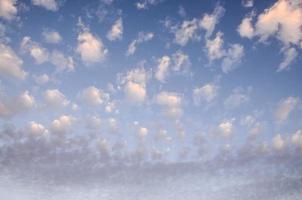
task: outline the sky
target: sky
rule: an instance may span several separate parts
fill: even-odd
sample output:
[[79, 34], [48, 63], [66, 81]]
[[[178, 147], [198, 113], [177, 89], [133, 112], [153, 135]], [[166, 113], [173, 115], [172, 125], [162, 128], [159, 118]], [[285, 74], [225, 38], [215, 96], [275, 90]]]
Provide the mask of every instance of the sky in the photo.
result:
[[280, 165], [290, 172], [302, 159], [302, 78], [302, 0], [237, 0], [233, 1], [221, 0], [131, 0], [127, 1], [117, 0], [0, 0], [0, 163], [3, 169], [15, 169], [20, 172], [25, 170], [42, 172], [47, 169], [93, 169], [111, 166], [155, 166], [168, 165], [173, 169], [182, 164], [197, 163], [207, 163], [218, 168], [224, 168], [224, 163], [257, 163], [265, 161], [278, 171]]

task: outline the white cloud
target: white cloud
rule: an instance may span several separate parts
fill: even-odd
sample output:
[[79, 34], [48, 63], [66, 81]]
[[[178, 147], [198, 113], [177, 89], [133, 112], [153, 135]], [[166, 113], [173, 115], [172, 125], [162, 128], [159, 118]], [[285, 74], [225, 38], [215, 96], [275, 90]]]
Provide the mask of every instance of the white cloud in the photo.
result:
[[102, 104], [109, 99], [109, 98], [108, 94], [104, 93], [103, 91], [99, 89], [94, 86], [90, 86], [82, 90], [79, 95], [82, 100], [86, 103], [93, 106], [97, 106]]
[[247, 17], [243, 19], [241, 23], [238, 27], [237, 30], [241, 37], [245, 37], [251, 39], [253, 36], [254, 38], [254, 29], [252, 23], [252, 19], [251, 17]]
[[134, 40], [129, 44], [126, 54], [128, 56], [133, 55], [136, 51], [138, 45], [144, 42], [146, 42], [152, 40], [154, 36], [154, 33], [150, 32], [139, 32], [138, 37], [138, 38]]
[[193, 97], [194, 103], [195, 105], [199, 105], [202, 101], [206, 101], [208, 103], [212, 102], [217, 96], [218, 94], [218, 86], [214, 84], [208, 83], [201, 87], [196, 87], [193, 91]]
[[109, 128], [110, 132], [115, 133], [118, 131], [118, 124], [116, 119], [114, 118], [109, 118], [108, 121]]
[[207, 39], [206, 42], [206, 46], [208, 54], [208, 59], [209, 57], [210, 61], [222, 58], [225, 54], [225, 50], [223, 48], [223, 44], [224, 42], [222, 36], [223, 38], [223, 34], [221, 32], [217, 32], [219, 33], [216, 33], [216, 37], [212, 40]]
[[180, 45], [183, 46], [185, 46], [189, 41], [190, 40], [194, 40], [198, 39], [197, 30], [199, 29], [198, 20], [194, 18], [190, 21], [186, 21], [188, 20], [183, 21], [181, 25], [175, 32], [175, 42]]
[[221, 122], [218, 126], [218, 131], [221, 136], [226, 137], [230, 137], [233, 133], [234, 130], [232, 129], [234, 129], [232, 121], [225, 121]]
[[289, 68], [290, 64], [291, 64], [295, 61], [298, 56], [298, 53], [295, 48], [292, 47], [287, 49], [284, 52], [284, 58], [282, 62], [280, 63], [277, 71], [279, 72], [285, 70], [289, 70]]
[[144, 139], [148, 134], [148, 132], [149, 132], [147, 128], [143, 127], [140, 127], [138, 130], [138, 136], [140, 139]]
[[223, 15], [225, 11], [225, 9], [223, 7], [219, 6], [217, 6], [211, 15], [206, 13], [203, 17], [199, 23], [199, 24], [202, 28], [206, 30], [206, 37], [210, 37], [212, 34], [215, 28], [215, 27], [219, 21], [219, 20]]
[[69, 132], [71, 130], [72, 126], [76, 120], [73, 116], [67, 115], [63, 115], [58, 118], [52, 121], [50, 129], [53, 133], [60, 134], [65, 134]]
[[254, 3], [254, 0], [242, 0], [242, 5], [247, 8], [253, 7]]
[[26, 78], [27, 74], [22, 68], [23, 61], [20, 59], [10, 47], [4, 44], [0, 44], [0, 73], [2, 76], [6, 76], [15, 78], [20, 79], [24, 79]]
[[33, 5], [42, 7], [50, 11], [57, 11], [59, 10], [59, 6], [56, 0], [31, 0]]
[[169, 68], [171, 61], [170, 57], [168, 56], [163, 56], [162, 58], [158, 59], [158, 64], [157, 69], [155, 73], [155, 78], [159, 81], [163, 83], [166, 79], [169, 73]]
[[291, 112], [298, 106], [299, 102], [299, 98], [290, 96], [285, 99], [281, 100], [278, 105], [275, 115], [275, 117], [277, 121], [278, 124], [285, 122], [288, 118]]
[[107, 36], [108, 40], [113, 41], [117, 40], [121, 40], [122, 39], [123, 31], [123, 25], [122, 18], [118, 18], [112, 26], [111, 29], [107, 34]]
[[136, 8], [139, 10], [147, 10], [151, 5], [153, 6], [161, 2], [163, 0], [142, 0], [140, 1], [135, 3]]
[[256, 120], [255, 117], [251, 116], [252, 115], [248, 115], [246, 116], [241, 120], [241, 124], [247, 127], [250, 135], [255, 136], [259, 134], [263, 129], [263, 123], [260, 123], [262, 122]]
[[36, 136], [40, 136], [44, 135], [48, 133], [48, 130], [41, 124], [34, 121], [32, 121], [28, 123], [27, 128], [28, 131], [31, 135]]
[[125, 85], [125, 89], [124, 90], [126, 94], [127, 99], [133, 102], [143, 102], [145, 100], [147, 92], [146, 93], [146, 89], [143, 85], [130, 81]]
[[27, 36], [22, 39], [21, 46], [22, 51], [27, 52], [32, 56], [37, 64], [41, 64], [47, 61], [48, 61], [48, 53], [47, 49], [46, 49], [42, 47], [37, 43], [33, 41], [32, 41], [30, 37]]
[[76, 51], [81, 57], [81, 58], [84, 62], [88, 64], [102, 62], [105, 58], [108, 52], [108, 49], [106, 49], [101, 39], [93, 35], [87, 30], [84, 30], [86, 31], [80, 33], [78, 36], [77, 40], [78, 42], [77, 46]]
[[278, 151], [282, 151], [285, 147], [285, 141], [281, 135], [279, 134], [275, 136], [274, 137], [272, 141], [273, 148]]
[[181, 51], [176, 51], [178, 52], [175, 52], [172, 56], [173, 63], [172, 70], [177, 72], [180, 71], [186, 71], [187, 69], [191, 64], [189, 57], [189, 56]]
[[291, 142], [297, 147], [301, 149], [302, 149], [302, 130], [298, 130], [292, 135], [291, 140]]
[[57, 44], [61, 42], [62, 40], [62, 38], [60, 34], [56, 31], [52, 30], [47, 30], [47, 29], [43, 31], [42, 34], [42, 35], [44, 39], [47, 43]]
[[171, 92], [167, 92], [163, 91], [163, 92], [158, 93], [155, 99], [156, 103], [164, 108], [164, 112], [166, 115], [167, 116], [173, 118], [177, 118], [181, 116], [183, 111], [182, 110], [181, 106], [182, 102], [182, 97], [180, 94]]
[[43, 93], [43, 97], [45, 101], [48, 106], [59, 107], [63, 107], [69, 105], [70, 101], [69, 102], [63, 93], [62, 93], [57, 89], [49, 89], [51, 90], [47, 90]]
[[39, 84], [45, 84], [49, 82], [50, 81], [50, 77], [46, 74], [41, 74], [43, 75], [37, 75], [39, 76], [34, 75], [33, 77], [36, 83]]
[[11, 97], [6, 94], [2, 92], [0, 94], [0, 117], [4, 118], [8, 118], [23, 112], [29, 110], [35, 106], [35, 98], [31, 95], [30, 95], [29, 91], [26, 90], [18, 96], [14, 97]]
[[7, 20], [11, 20], [15, 17], [17, 13], [16, 0], [0, 0], [0, 17], [1, 17]]
[[250, 99], [250, 97], [249, 96], [252, 88], [249, 88], [246, 90], [243, 89], [238, 87], [238, 88], [233, 89], [232, 93], [225, 99], [224, 104], [226, 108], [231, 109], [236, 108], [242, 105], [243, 104], [247, 103]]
[[60, 51], [54, 50], [51, 55], [51, 56], [50, 60], [52, 64], [56, 66], [58, 72], [59, 71], [73, 71], [74, 69], [74, 62], [72, 57], [70, 56], [67, 57], [62, 53]]

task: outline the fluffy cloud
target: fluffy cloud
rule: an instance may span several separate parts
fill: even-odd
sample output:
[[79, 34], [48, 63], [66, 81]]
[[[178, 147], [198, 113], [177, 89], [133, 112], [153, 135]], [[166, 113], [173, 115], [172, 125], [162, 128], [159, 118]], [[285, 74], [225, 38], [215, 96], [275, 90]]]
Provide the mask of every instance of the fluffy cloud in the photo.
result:
[[147, 71], [142, 67], [140, 67], [129, 71], [125, 77], [121, 80], [122, 84], [126, 84], [124, 86], [124, 91], [126, 95], [126, 98], [132, 102], [136, 103], [140, 103], [144, 101], [147, 95], [146, 85], [148, 78], [149, 80], [149, 75]]
[[118, 124], [116, 119], [114, 118], [110, 118], [108, 119], [109, 131], [113, 133], [119, 132], [118, 131]]
[[140, 127], [138, 130], [138, 136], [140, 139], [144, 139], [148, 134], [148, 132], [149, 132], [147, 128], [143, 127]]
[[169, 68], [171, 60], [169, 56], [163, 56], [162, 58], [158, 59], [158, 64], [157, 69], [155, 73], [155, 77], [158, 81], [162, 82], [166, 82], [165, 81], [167, 77], [169, 72]]
[[199, 28], [198, 20], [194, 18], [190, 21], [183, 21], [181, 25], [175, 32], [175, 42], [180, 45], [183, 46], [185, 46], [188, 42], [188, 41], [193, 39], [194, 40], [198, 39], [197, 31]]
[[41, 45], [33, 41], [32, 41], [30, 37], [27, 36], [23, 38], [21, 44], [21, 50], [30, 54], [34, 59], [37, 64], [41, 64], [47, 61], [48, 61], [48, 56], [49, 58], [48, 52], [45, 48], [41, 47]]
[[147, 10], [151, 5], [153, 6], [161, 2], [163, 0], [142, 0], [140, 1], [135, 3], [136, 8], [139, 10]]
[[31, 0], [33, 5], [42, 7], [50, 11], [57, 11], [59, 10], [59, 6], [56, 0]]
[[255, 136], [257, 135], [262, 131], [263, 127], [263, 123], [260, 123], [262, 122], [256, 120], [255, 117], [251, 116], [252, 115], [248, 115], [246, 116], [241, 120], [241, 124], [247, 127], [250, 135]]
[[50, 129], [53, 133], [60, 134], [65, 134], [69, 131], [71, 130], [72, 126], [76, 120], [73, 116], [67, 115], [63, 115], [58, 118], [52, 121]]
[[41, 124], [34, 121], [30, 121], [32, 122], [29, 122], [27, 126], [27, 130], [31, 135], [36, 136], [40, 136], [44, 135], [48, 133], [48, 130]]
[[275, 117], [277, 121], [278, 124], [282, 123], [287, 120], [291, 112], [296, 108], [299, 103], [299, 98], [290, 96], [280, 101], [276, 110]]
[[248, 102], [250, 98], [249, 96], [252, 88], [247, 88], [247, 90], [245, 90], [242, 88], [235, 88], [229, 96], [225, 99], [224, 103], [225, 107], [231, 109], [236, 108], [242, 105], [243, 104]]
[[72, 57], [70, 56], [67, 57], [62, 53], [60, 51], [54, 50], [51, 55], [50, 60], [52, 64], [56, 66], [57, 71], [61, 72], [62, 71], [73, 71], [74, 69], [74, 62]]
[[47, 29], [42, 32], [43, 39], [44, 37], [45, 42], [53, 44], [57, 44], [61, 42], [62, 40], [62, 38], [60, 34], [56, 31], [52, 30], [47, 30]]
[[211, 40], [210, 39], [206, 39], [206, 48], [208, 55], [209, 60], [211, 61], [218, 60], [222, 59], [222, 65], [221, 63], [222, 70], [224, 73], [228, 73], [236, 68], [236, 66], [240, 63], [242, 58], [244, 54], [244, 48], [242, 45], [238, 44], [230, 44], [230, 46], [228, 49], [224, 49], [223, 46], [224, 41], [223, 38], [223, 34], [220, 32], [218, 32], [215, 38]]
[[272, 145], [275, 150], [280, 151], [284, 150], [285, 146], [285, 141], [281, 135], [279, 134], [277, 134], [277, 136], [276, 134], [272, 140]]
[[164, 112], [168, 117], [175, 118], [179, 117], [182, 113], [183, 112], [181, 107], [182, 101], [182, 97], [180, 94], [171, 92], [163, 92], [165, 91], [158, 93], [155, 99], [156, 103], [164, 108]]
[[30, 95], [29, 91], [24, 91], [24, 92], [20, 94], [21, 95], [15, 97], [11, 97], [6, 94], [2, 92], [0, 94], [0, 117], [3, 118], [8, 118], [28, 110], [34, 107], [35, 103], [35, 98], [31, 95]]
[[217, 6], [214, 10], [212, 14], [208, 14], [206, 13], [203, 17], [200, 22], [199, 21], [201, 27], [206, 30], [206, 37], [210, 37], [212, 34], [215, 28], [215, 27], [219, 21], [220, 18], [224, 15], [225, 9], [223, 7], [219, 6]]
[[46, 74], [41, 74], [43, 75], [37, 75], [39, 76], [35, 75], [33, 77], [34, 79], [37, 84], [45, 84], [49, 82], [50, 81], [50, 77]]
[[0, 0], [0, 17], [1, 17], [7, 20], [11, 20], [15, 17], [17, 13], [16, 0]]
[[112, 26], [111, 29], [107, 34], [107, 36], [108, 40], [113, 41], [117, 40], [121, 40], [122, 39], [123, 31], [123, 25], [122, 18], [118, 18]]
[[226, 137], [230, 137], [233, 133], [234, 130], [232, 129], [234, 129], [232, 121], [225, 121], [221, 122], [218, 126], [218, 132], [221, 136]]
[[191, 62], [188, 55], [181, 51], [176, 51], [178, 52], [175, 52], [172, 56], [173, 63], [172, 70], [177, 72], [182, 71], [186, 71], [187, 69], [191, 64]]
[[102, 104], [109, 99], [109, 98], [108, 94], [104, 93], [103, 91], [99, 89], [94, 86], [90, 86], [82, 90], [79, 95], [80, 99], [82, 99], [85, 103], [89, 104], [87, 105], [97, 106]]
[[193, 97], [194, 103], [195, 105], [199, 105], [202, 101], [206, 101], [208, 103], [212, 102], [216, 97], [218, 93], [218, 86], [217, 86], [214, 84], [208, 83], [201, 87], [196, 87], [193, 91]]
[[57, 89], [50, 89], [52, 90], [47, 90], [43, 93], [43, 97], [45, 101], [48, 106], [59, 107], [63, 107], [69, 105], [70, 101], [69, 102], [63, 93], [62, 93]]
[[254, 3], [254, 0], [242, 0], [242, 5], [247, 8], [253, 7]]
[[78, 43], [77, 46], [76, 51], [84, 62], [89, 64], [101, 62], [104, 60], [108, 52], [108, 49], [106, 49], [101, 39], [91, 34], [87, 29], [79, 34], [77, 39]]
[[302, 130], [298, 130], [292, 135], [291, 140], [291, 141], [294, 145], [302, 150]]
[[27, 74], [22, 68], [23, 61], [20, 59], [10, 47], [4, 44], [0, 44], [0, 73], [2, 76], [11, 77], [19, 79], [25, 79]]
[[239, 24], [238, 30], [241, 36], [251, 38], [258, 35], [260, 42], [264, 42], [271, 38], [275, 38], [283, 43], [283, 47], [284, 59], [279, 66], [278, 71], [286, 70], [290, 64], [294, 61], [297, 56], [297, 52], [294, 47], [300, 47], [302, 40], [302, 9], [301, 2], [296, 0], [278, 0], [277, 2], [258, 16], [256, 22], [254, 26], [252, 26], [251, 21], [252, 21], [251, 17], [244, 18], [240, 25]]
[[146, 42], [152, 40], [154, 36], [154, 33], [150, 32], [139, 32], [138, 37], [129, 44], [126, 54], [127, 55], [129, 56], [134, 54], [136, 51], [138, 45], [144, 42]]

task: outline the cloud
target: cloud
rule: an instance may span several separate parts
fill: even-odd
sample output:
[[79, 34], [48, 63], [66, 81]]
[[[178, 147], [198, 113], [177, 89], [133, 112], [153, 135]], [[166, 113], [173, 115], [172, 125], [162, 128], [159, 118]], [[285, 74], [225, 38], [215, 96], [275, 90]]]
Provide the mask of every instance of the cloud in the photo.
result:
[[296, 97], [295, 97], [290, 96], [285, 99], [281, 100], [278, 105], [275, 113], [275, 117], [277, 121], [277, 123], [281, 124], [287, 120], [289, 116], [294, 110], [298, 105], [300, 100]]
[[0, 17], [1, 17], [7, 20], [11, 20], [14, 19], [17, 13], [16, 0], [0, 0]]
[[40, 75], [34, 75], [33, 77], [36, 83], [42, 85], [40, 84], [45, 84], [49, 82], [50, 81], [50, 77], [46, 74], [42, 74]]
[[126, 54], [128, 56], [133, 55], [136, 51], [138, 45], [144, 42], [146, 42], [152, 40], [154, 36], [154, 33], [150, 32], [144, 32], [142, 31], [138, 33], [138, 37], [131, 42], [128, 47]]
[[125, 86], [125, 88], [124, 90], [126, 94], [127, 99], [133, 102], [143, 102], [145, 100], [146, 96], [146, 89], [143, 85], [129, 81]]
[[302, 130], [298, 130], [292, 135], [291, 140], [292, 144], [293, 144], [298, 148], [301, 150], [302, 150]]
[[62, 72], [62, 71], [66, 71], [71, 72], [69, 71], [74, 71], [74, 67], [75, 69], [73, 58], [70, 56], [67, 57], [62, 53], [60, 51], [54, 50], [51, 55], [50, 60], [52, 64], [56, 66], [57, 71]]
[[158, 59], [158, 64], [157, 69], [155, 73], [155, 78], [159, 81], [163, 83], [166, 79], [169, 74], [169, 68], [171, 61], [170, 57], [168, 56], [163, 56], [162, 58]]
[[86, 128], [90, 129], [91, 130], [96, 130], [100, 129], [102, 120], [97, 116], [91, 116], [87, 118], [86, 121]]
[[224, 73], [228, 73], [236, 68], [236, 66], [240, 63], [242, 58], [244, 54], [244, 48], [242, 45], [238, 44], [230, 44], [230, 46], [228, 49], [224, 49], [223, 46], [224, 41], [223, 39], [223, 35], [221, 32], [217, 32], [215, 38], [211, 40], [210, 39], [206, 39], [206, 48], [210, 62], [215, 61], [213, 60], [218, 60], [222, 59], [222, 63], [221, 66], [222, 70]]
[[59, 10], [59, 6], [56, 0], [31, 0], [31, 1], [33, 5], [42, 7], [50, 11], [57, 11]]
[[204, 101], [208, 103], [210, 103], [217, 97], [218, 93], [218, 86], [214, 84], [208, 83], [201, 87], [198, 87], [194, 88], [193, 93], [193, 100], [195, 105], [200, 105], [201, 102]]
[[285, 146], [285, 141], [281, 135], [279, 134], [277, 134], [277, 136], [276, 134], [272, 140], [272, 145], [275, 150], [280, 151], [284, 150]]
[[29, 91], [26, 90], [18, 96], [14, 97], [11, 97], [6, 94], [2, 92], [0, 92], [0, 117], [3, 118], [9, 118], [18, 114], [29, 110], [35, 106], [35, 98], [31, 95], [30, 95]]
[[218, 132], [221, 136], [226, 137], [230, 137], [233, 133], [234, 129], [232, 121], [234, 120], [228, 120], [221, 122], [218, 126]]
[[88, 64], [98, 63], [103, 61], [108, 53], [108, 49], [106, 49], [101, 39], [97, 37], [92, 34], [87, 30], [84, 30], [86, 31], [80, 33], [78, 36], [77, 40], [78, 42], [77, 46], [76, 51], [80, 56], [83, 62], [87, 63]]
[[145, 10], [149, 9], [150, 6], [154, 6], [154, 5], [158, 4], [164, 0], [140, 0], [140, 1], [135, 3], [136, 8], [139, 10]]
[[43, 94], [43, 97], [45, 102], [48, 106], [57, 107], [65, 107], [65, 106], [69, 105], [70, 101], [69, 102], [63, 93], [62, 93], [57, 89], [48, 89], [50, 90], [46, 90]]
[[48, 61], [49, 57], [47, 49], [44, 48], [39, 44], [33, 41], [32, 41], [30, 37], [27, 36], [23, 38], [21, 44], [21, 50], [30, 54], [34, 59], [36, 63], [37, 64], [41, 64], [47, 61]]
[[186, 71], [191, 64], [191, 62], [188, 55], [181, 51], [176, 51], [178, 52], [175, 52], [172, 56], [173, 63], [172, 70], [177, 72], [182, 71]]
[[198, 39], [197, 31], [199, 28], [198, 20], [194, 18], [190, 21], [186, 20], [182, 22], [181, 26], [177, 28], [177, 29], [175, 32], [175, 39], [174, 39], [176, 43], [182, 46], [185, 46], [189, 41], [190, 40], [194, 40]]
[[164, 112], [166, 115], [167, 116], [173, 118], [177, 118], [181, 116], [183, 111], [182, 110], [181, 106], [182, 102], [182, 97], [180, 94], [171, 92], [167, 92], [163, 91], [156, 95], [155, 101], [156, 103], [164, 108]]
[[62, 37], [61, 36], [57, 31], [45, 29], [42, 33], [43, 39], [44, 37], [45, 42], [53, 44], [57, 44], [61, 42], [62, 41]]
[[298, 56], [298, 53], [295, 48], [292, 47], [287, 49], [284, 52], [284, 58], [283, 60], [279, 65], [277, 72], [279, 72], [285, 70], [289, 70], [289, 66], [295, 61]]
[[199, 23], [200, 27], [206, 30], [206, 37], [210, 37], [215, 29], [215, 27], [218, 23], [220, 18], [224, 15], [225, 9], [222, 7], [218, 5], [219, 6], [216, 6], [212, 14], [204, 14], [203, 18], [201, 19]]
[[148, 129], [144, 127], [140, 127], [138, 130], [138, 137], [141, 139], [145, 139], [148, 134], [149, 130]]
[[241, 37], [245, 37], [249, 39], [253, 38], [255, 33], [254, 32], [254, 28], [252, 24], [252, 19], [251, 17], [248, 17], [244, 18], [239, 26], [238, 25], [237, 31], [240, 35]]
[[73, 116], [69, 115], [63, 115], [58, 118], [52, 121], [50, 129], [51, 131], [52, 132], [56, 134], [65, 134], [69, 132], [71, 130], [72, 126], [76, 120]]
[[97, 88], [94, 86], [89, 86], [81, 91], [79, 95], [80, 99], [81, 99], [87, 104], [93, 106], [97, 106], [102, 104], [109, 99], [109, 95], [105, 93], [101, 90]]
[[229, 109], [233, 109], [238, 107], [242, 105], [243, 104], [247, 103], [250, 99], [250, 93], [252, 89], [250, 87], [245, 90], [242, 88], [238, 87], [238, 88], [233, 89], [232, 93], [226, 98], [224, 102], [224, 106]]
[[108, 40], [113, 41], [120, 40], [122, 39], [123, 31], [123, 25], [122, 18], [118, 18], [112, 26], [111, 29], [107, 34], [107, 36]]
[[253, 7], [254, 3], [254, 0], [242, 0], [242, 5], [247, 8]]
[[48, 130], [41, 124], [34, 121], [30, 121], [32, 122], [29, 122], [27, 126], [27, 130], [31, 135], [39, 137], [37, 136], [41, 136], [44, 135], [48, 133]]
[[255, 119], [256, 118], [250, 115], [248, 115], [246, 116], [241, 120], [241, 124], [247, 127], [250, 135], [253, 136], [255, 136], [259, 134], [263, 129], [263, 123], [262, 123], [259, 121]]
[[110, 118], [108, 119], [109, 131], [113, 133], [119, 132], [118, 131], [118, 124], [116, 119], [114, 118]]
[[22, 68], [23, 61], [20, 59], [10, 47], [4, 44], [0, 44], [0, 74], [3, 76], [7, 77], [11, 77], [19, 79], [25, 79], [27, 75], [27, 71], [26, 73]]

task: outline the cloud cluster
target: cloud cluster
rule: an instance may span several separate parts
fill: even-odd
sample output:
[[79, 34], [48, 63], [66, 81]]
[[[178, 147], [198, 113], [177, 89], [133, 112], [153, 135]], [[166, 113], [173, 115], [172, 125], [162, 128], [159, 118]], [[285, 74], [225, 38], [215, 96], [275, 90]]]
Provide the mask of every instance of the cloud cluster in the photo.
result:
[[137, 46], [144, 42], [146, 42], [152, 40], [154, 36], [154, 33], [150, 32], [139, 32], [138, 35], [138, 37], [131, 42], [128, 47], [126, 54], [127, 55], [129, 56], [134, 54], [136, 52], [137, 48]]

